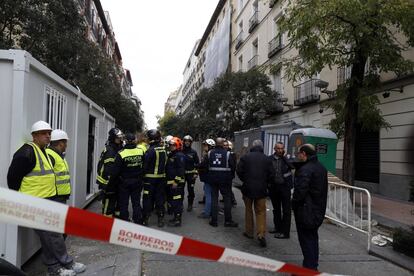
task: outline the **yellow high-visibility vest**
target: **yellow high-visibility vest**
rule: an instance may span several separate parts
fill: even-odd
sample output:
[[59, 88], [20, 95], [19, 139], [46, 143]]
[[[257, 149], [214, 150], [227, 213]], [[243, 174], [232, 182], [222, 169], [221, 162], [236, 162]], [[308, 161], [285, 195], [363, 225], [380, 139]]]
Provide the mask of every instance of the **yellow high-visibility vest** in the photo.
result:
[[46, 153], [52, 157], [55, 161], [54, 167], [53, 167], [56, 177], [57, 196], [58, 195], [70, 195], [71, 191], [70, 180], [69, 167], [65, 159], [62, 158], [58, 153], [53, 150], [49, 148], [47, 150], [46, 148]]
[[57, 192], [56, 187], [55, 180], [55, 176], [50, 160], [47, 155], [43, 154], [41, 150], [36, 144], [31, 142], [27, 144], [33, 148], [35, 154], [36, 160], [36, 164], [32, 171], [26, 175], [23, 179], [20, 187], [19, 192], [37, 197], [44, 198], [55, 196]]

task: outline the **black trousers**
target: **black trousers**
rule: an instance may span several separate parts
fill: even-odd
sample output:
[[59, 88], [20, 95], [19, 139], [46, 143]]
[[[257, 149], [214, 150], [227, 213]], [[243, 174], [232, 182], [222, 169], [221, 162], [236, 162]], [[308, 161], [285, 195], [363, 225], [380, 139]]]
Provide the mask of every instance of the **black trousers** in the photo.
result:
[[212, 204], [211, 209], [211, 221], [213, 222], [217, 222], [218, 212], [218, 204], [219, 192], [223, 195], [224, 201], [224, 209], [225, 221], [228, 222], [232, 221], [231, 208], [232, 210], [231, 193], [232, 181], [225, 183], [220, 183], [214, 182], [210, 183], [211, 185]]
[[190, 173], [192, 174], [185, 174], [185, 183], [186, 181], [188, 196], [187, 194], [188, 201], [188, 205], [192, 205], [195, 197], [194, 186], [195, 186], [195, 182], [194, 173]]
[[113, 192], [105, 192], [103, 193], [102, 204], [102, 214], [106, 216], [115, 217], [118, 204], [117, 201], [118, 197], [117, 193]]
[[166, 180], [163, 178], [156, 178], [152, 179], [148, 178], [144, 179], [143, 192], [143, 213], [144, 217], [149, 217], [154, 208], [155, 203], [155, 208], [158, 216], [164, 216], [165, 210], [165, 200]]
[[291, 219], [291, 190], [286, 187], [281, 188], [271, 188], [269, 195], [272, 203], [273, 209], [273, 220], [276, 232], [284, 234], [288, 236], [290, 235]]
[[131, 199], [132, 206], [133, 212], [132, 219], [134, 223], [142, 223], [142, 210], [140, 201], [142, 189], [142, 181], [135, 179], [124, 179], [120, 185], [118, 191], [118, 202], [120, 209], [120, 219], [124, 220], [129, 221], [129, 200]]
[[168, 186], [167, 191], [167, 195], [168, 203], [174, 215], [181, 214], [182, 214], [183, 210], [184, 189], [184, 183], [180, 184], [178, 184], [175, 188], [170, 184], [166, 185]]
[[297, 232], [299, 241], [304, 258], [302, 263], [303, 267], [315, 270], [317, 270], [318, 266], [319, 254], [319, 247], [318, 228], [308, 229], [301, 227], [297, 222]]

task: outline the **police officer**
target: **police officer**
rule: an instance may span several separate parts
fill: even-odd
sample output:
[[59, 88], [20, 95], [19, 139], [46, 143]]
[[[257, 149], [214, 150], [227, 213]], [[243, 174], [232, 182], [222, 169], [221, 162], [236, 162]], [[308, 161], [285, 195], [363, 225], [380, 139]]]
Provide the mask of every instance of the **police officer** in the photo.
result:
[[183, 137], [184, 146], [183, 149], [183, 153], [185, 156], [185, 180], [187, 187], [188, 197], [187, 195], [188, 200], [188, 204], [187, 209], [188, 212], [192, 211], [193, 207], [193, 203], [195, 196], [194, 188], [196, 179], [198, 175], [197, 168], [199, 164], [199, 158], [197, 152], [191, 147], [193, 139], [189, 134]]
[[166, 150], [161, 144], [161, 134], [157, 129], [152, 129], [147, 132], [150, 147], [145, 154], [144, 160], [144, 182], [143, 203], [144, 219], [143, 224], [148, 225], [149, 218], [155, 204], [158, 217], [158, 227], [164, 227], [164, 217], [165, 209], [164, 205], [165, 201], [166, 176], [165, 172], [165, 168], [167, 160]]
[[132, 219], [134, 223], [142, 224], [142, 214], [140, 201], [142, 188], [143, 168], [144, 151], [136, 146], [136, 139], [135, 135], [131, 133], [126, 133], [125, 138], [126, 146], [120, 151], [116, 155], [112, 173], [111, 173], [108, 186], [116, 185], [118, 182], [118, 202], [120, 210], [120, 218], [129, 222], [129, 213], [128, 209], [129, 205], [129, 198], [131, 198], [133, 213]]
[[137, 148], [139, 148], [144, 151], [144, 153], [147, 151], [148, 147], [147, 139], [145, 134], [144, 133], [140, 133], [138, 134], [137, 143]]
[[69, 198], [71, 193], [71, 189], [69, 168], [68, 164], [65, 159], [65, 155], [67, 146], [67, 143], [69, 139], [67, 134], [65, 131], [58, 129], [52, 131], [51, 136], [51, 142], [49, 148], [45, 149], [48, 156], [51, 161], [56, 177], [56, 181], [57, 193], [56, 200], [62, 203], [66, 203]]
[[109, 176], [111, 175], [113, 168], [116, 154], [122, 149], [122, 142], [123, 134], [121, 130], [117, 128], [112, 128], [108, 133], [108, 141], [105, 148], [102, 152], [98, 164], [98, 168], [97, 183], [99, 187], [103, 192], [102, 207], [102, 214], [106, 216], [112, 217], [120, 215], [116, 212], [117, 206], [117, 191], [116, 189], [118, 185], [114, 183], [108, 188]]
[[181, 226], [181, 222], [183, 207], [184, 192], [185, 180], [185, 156], [182, 152], [182, 141], [177, 137], [173, 137], [169, 142], [169, 148], [170, 152], [167, 163], [166, 167], [167, 183], [167, 192], [169, 204], [174, 215], [173, 219], [170, 220], [168, 224], [170, 226]]
[[[8, 171], [7, 178], [9, 188], [32, 196], [56, 201], [57, 189], [55, 180], [55, 176], [51, 162], [45, 150], [51, 139], [51, 126], [47, 123], [43, 121], [38, 121], [32, 125], [31, 132], [33, 141], [25, 144], [17, 150], [13, 157], [11, 164]], [[42, 248], [42, 259], [47, 268], [49, 275], [73, 276], [86, 270], [86, 265], [74, 261], [67, 251], [63, 235], [58, 233], [40, 230], [35, 230], [35, 233], [39, 236]]]
[[208, 152], [208, 179], [210, 182], [212, 190], [212, 205], [210, 225], [214, 227], [218, 226], [217, 222], [218, 210], [218, 201], [219, 191], [221, 192], [224, 198], [224, 210], [225, 220], [224, 227], [236, 227], [239, 225], [232, 220], [231, 209], [232, 209], [231, 198], [232, 179], [235, 172], [235, 166], [234, 159], [230, 158], [230, 152], [224, 149], [223, 145], [224, 145], [225, 138], [216, 138], [216, 147]]

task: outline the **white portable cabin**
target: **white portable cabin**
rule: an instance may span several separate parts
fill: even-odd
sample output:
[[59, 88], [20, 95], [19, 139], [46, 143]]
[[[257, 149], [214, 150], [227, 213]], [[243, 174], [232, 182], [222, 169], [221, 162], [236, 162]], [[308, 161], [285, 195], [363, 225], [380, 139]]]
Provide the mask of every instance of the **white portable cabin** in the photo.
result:
[[[107, 131], [115, 125], [115, 121], [113, 117], [74, 87], [36, 60], [27, 52], [20, 50], [0, 50], [0, 117], [3, 135], [0, 145], [0, 187], [7, 187], [7, 172], [14, 153], [20, 147], [26, 142], [31, 141], [30, 129], [32, 124], [40, 119], [49, 122], [53, 129], [59, 128], [68, 132], [69, 140], [66, 156], [70, 168], [72, 191], [68, 204], [72, 206], [83, 207], [89, 203], [97, 192], [96, 177], [96, 168], [100, 153], [104, 147], [107, 137]], [[0, 257], [20, 267], [25, 262], [41, 247], [37, 237], [31, 229], [0, 223]]]

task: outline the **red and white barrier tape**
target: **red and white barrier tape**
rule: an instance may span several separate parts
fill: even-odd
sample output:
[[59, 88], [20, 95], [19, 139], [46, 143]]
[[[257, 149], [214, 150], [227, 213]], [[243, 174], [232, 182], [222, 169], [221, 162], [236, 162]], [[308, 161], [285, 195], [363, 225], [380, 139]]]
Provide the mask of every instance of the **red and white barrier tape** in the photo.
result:
[[199, 241], [157, 230], [121, 220], [106, 217], [101, 215], [48, 200], [34, 197], [0, 187], [0, 221], [11, 224], [16, 224], [22, 226], [67, 234], [95, 240], [99, 240], [123, 246], [165, 254], [186, 256], [210, 260], [219, 262], [269, 271], [290, 273], [298, 275], [331, 275], [326, 273], [322, 273], [286, 263], [220, 246]]

